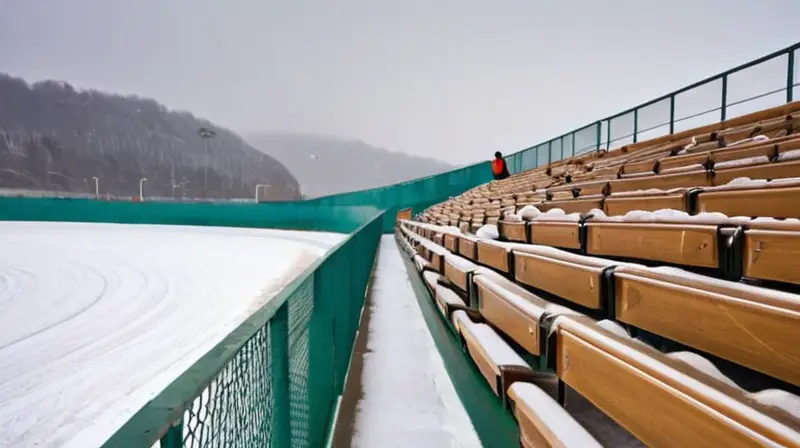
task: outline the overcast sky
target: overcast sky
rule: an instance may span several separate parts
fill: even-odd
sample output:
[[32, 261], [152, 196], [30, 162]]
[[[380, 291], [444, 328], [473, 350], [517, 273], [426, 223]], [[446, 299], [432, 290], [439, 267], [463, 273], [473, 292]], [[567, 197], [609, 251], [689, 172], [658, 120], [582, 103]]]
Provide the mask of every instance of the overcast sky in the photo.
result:
[[461, 163], [488, 158], [496, 149], [509, 153], [542, 141], [800, 40], [800, 0], [392, 0], [0, 0], [0, 70], [29, 80], [62, 79], [80, 87], [151, 97], [171, 108], [187, 110], [238, 131], [285, 130], [336, 135], [395, 150]]

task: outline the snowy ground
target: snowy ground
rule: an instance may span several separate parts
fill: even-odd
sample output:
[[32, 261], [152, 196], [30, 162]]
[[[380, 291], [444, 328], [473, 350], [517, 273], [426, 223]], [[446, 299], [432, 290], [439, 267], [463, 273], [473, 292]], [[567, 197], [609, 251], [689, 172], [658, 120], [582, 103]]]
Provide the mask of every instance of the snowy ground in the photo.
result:
[[358, 447], [480, 447], [480, 442], [449, 377], [422, 315], [393, 235], [382, 236], [379, 255], [371, 293], [372, 304], [367, 345], [362, 376], [363, 398], [358, 402], [352, 445]]
[[135, 412], [325, 251], [343, 239], [344, 235], [255, 229], [67, 223], [34, 223], [0, 222], [0, 447], [57, 446], [92, 447], [102, 443]]

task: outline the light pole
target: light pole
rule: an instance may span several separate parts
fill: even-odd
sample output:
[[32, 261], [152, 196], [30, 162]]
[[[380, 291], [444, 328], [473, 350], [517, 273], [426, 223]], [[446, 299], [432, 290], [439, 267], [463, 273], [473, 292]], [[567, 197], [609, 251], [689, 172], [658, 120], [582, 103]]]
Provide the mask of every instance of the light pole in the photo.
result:
[[95, 188], [95, 193], [96, 197], [99, 197], [99, 178], [95, 176], [93, 176], [92, 179], [94, 180]]
[[141, 178], [139, 184], [139, 197], [142, 202], [144, 200], [143, 195], [143, 185], [147, 180], [147, 178]]
[[207, 200], [208, 197], [208, 176], [209, 154], [209, 140], [216, 136], [216, 132], [212, 128], [203, 127], [197, 131], [200, 136], [204, 140], [205, 144], [205, 156], [204, 179], [204, 195]]
[[265, 188], [269, 188], [270, 186], [271, 185], [261, 184], [257, 184], [255, 188], [255, 201], [258, 202], [259, 202], [259, 189], [263, 187]]

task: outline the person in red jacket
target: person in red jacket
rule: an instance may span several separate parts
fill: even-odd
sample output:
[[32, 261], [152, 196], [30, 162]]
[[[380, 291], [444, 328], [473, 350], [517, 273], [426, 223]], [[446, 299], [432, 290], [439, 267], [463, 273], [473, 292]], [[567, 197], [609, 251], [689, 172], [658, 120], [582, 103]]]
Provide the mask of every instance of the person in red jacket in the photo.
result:
[[495, 180], [500, 180], [508, 178], [510, 176], [507, 167], [507, 165], [500, 151], [495, 153], [495, 159], [491, 163], [492, 174], [493, 174]]

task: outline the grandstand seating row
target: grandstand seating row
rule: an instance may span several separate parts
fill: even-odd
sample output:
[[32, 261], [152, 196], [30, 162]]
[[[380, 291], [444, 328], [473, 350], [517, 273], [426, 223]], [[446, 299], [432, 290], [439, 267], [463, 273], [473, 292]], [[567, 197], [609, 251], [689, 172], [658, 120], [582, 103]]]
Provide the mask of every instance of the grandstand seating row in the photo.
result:
[[[736, 447], [757, 444], [800, 446], [800, 417], [794, 413], [800, 398], [783, 391], [770, 390], [749, 394], [713, 369], [705, 359], [691, 353], [664, 354], [628, 336], [622, 327], [608, 319], [597, 322], [586, 314], [548, 300], [487, 266], [498, 259], [491, 255], [482, 256], [479, 264], [457, 255], [416, 233], [422, 229], [409, 221], [400, 226], [401, 243], [414, 258], [439, 308], [463, 341], [466, 350], [494, 392], [512, 409], [519, 421], [523, 439], [549, 441], [546, 446], [592, 446], [564, 444], [558, 437], [571, 437], [582, 432], [554, 433], [555, 428], [566, 428], [576, 424], [568, 414], [552, 414], [550, 400], [516, 404], [520, 398], [510, 386], [519, 383], [534, 383], [539, 374], [503, 340], [507, 338], [527, 353], [539, 357], [542, 366], [554, 369], [560, 380], [580, 393], [647, 445], [708, 444], [733, 443]], [[616, 297], [616, 306], [626, 310], [611, 317], [623, 323], [680, 340], [688, 345], [763, 370], [796, 385], [800, 382], [796, 341], [800, 303], [794, 295], [745, 285], [736, 285], [754, 296], [753, 303], [737, 304], [746, 293], [731, 297], [725, 281], [716, 280], [715, 289], [703, 283], [704, 276], [627, 264], [610, 271], [623, 280], [611, 279], [621, 292]], [[536, 270], [537, 286], [545, 286], [551, 294], [579, 301], [585, 298], [598, 299], [601, 290], [609, 289], [606, 262], [552, 248], [519, 244], [546, 261]], [[655, 399], [664, 405], [652, 412], [675, 411], [674, 418], [652, 423], [659, 415], [647, 416], [641, 405]], [[764, 311], [767, 305], [789, 309], [783, 318], [751, 311]], [[683, 301], [676, 301], [675, 293], [691, 282], [699, 282]], [[635, 282], [651, 283], [664, 289], [656, 294]], [[696, 294], [706, 294], [707, 304], [696, 300]], [[479, 239], [476, 244], [506, 245]], [[688, 414], [695, 418], [688, 427], [684, 419]], [[539, 419], [553, 417], [549, 427]], [[525, 440], [522, 446], [543, 446]], [[430, 226], [425, 232], [434, 233], [438, 230]]]
[[[580, 414], [572, 411], [566, 397], [574, 391], [632, 440], [650, 446], [800, 446], [800, 294], [800, 219], [800, 166], [800, 102], [726, 122], [605, 152], [582, 155], [483, 185], [429, 208], [412, 220], [398, 221], [398, 242], [413, 258], [439, 310], [490, 387], [518, 419], [522, 446], [627, 446]], [[548, 378], [557, 382], [557, 391], [547, 390]]]

